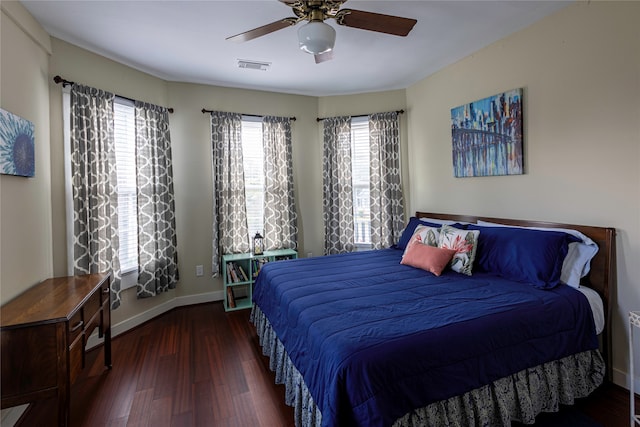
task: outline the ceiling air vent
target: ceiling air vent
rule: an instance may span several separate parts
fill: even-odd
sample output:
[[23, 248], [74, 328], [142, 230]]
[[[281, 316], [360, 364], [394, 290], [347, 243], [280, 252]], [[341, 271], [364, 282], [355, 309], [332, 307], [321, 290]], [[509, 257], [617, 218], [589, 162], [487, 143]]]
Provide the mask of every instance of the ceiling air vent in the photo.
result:
[[260, 70], [265, 71], [269, 69], [271, 65], [271, 63], [267, 62], [263, 62], [246, 60], [238, 59], [238, 67], [240, 68], [247, 69]]

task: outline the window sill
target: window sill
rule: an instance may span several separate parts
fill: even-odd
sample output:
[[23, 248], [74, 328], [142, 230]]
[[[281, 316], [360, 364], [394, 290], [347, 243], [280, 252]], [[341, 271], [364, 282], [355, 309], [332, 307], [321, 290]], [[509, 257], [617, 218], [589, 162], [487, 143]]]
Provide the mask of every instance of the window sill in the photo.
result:
[[370, 250], [372, 249], [372, 245], [369, 243], [357, 243], [353, 246], [355, 246], [355, 251], [363, 251]]
[[137, 286], [138, 270], [137, 266], [136, 268], [126, 270], [121, 272], [121, 290], [128, 289]]

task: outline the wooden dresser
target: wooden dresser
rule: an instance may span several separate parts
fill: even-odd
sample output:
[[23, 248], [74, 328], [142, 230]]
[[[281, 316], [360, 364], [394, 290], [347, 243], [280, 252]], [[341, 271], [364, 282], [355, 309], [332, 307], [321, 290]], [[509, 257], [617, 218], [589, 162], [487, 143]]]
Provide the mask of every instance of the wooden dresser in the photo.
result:
[[85, 343], [95, 328], [99, 328], [99, 335], [104, 338], [104, 362], [106, 367], [111, 368], [110, 293], [111, 273], [101, 273], [48, 279], [34, 286], [4, 305], [0, 307], [1, 407], [5, 408], [49, 398], [58, 398], [58, 426], [68, 426], [70, 417], [70, 388], [85, 363]]

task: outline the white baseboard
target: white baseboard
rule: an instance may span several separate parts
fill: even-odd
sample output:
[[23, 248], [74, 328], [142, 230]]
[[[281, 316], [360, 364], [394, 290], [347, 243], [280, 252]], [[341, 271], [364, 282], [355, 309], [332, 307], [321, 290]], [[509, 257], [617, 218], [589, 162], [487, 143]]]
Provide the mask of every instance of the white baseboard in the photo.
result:
[[[146, 322], [177, 307], [223, 300], [224, 295], [223, 290], [201, 294], [178, 297], [166, 302], [126, 320], [111, 326], [111, 332], [112, 338]], [[91, 349], [102, 344], [103, 339], [99, 338], [97, 331], [88, 338], [86, 348]]]
[[[628, 390], [630, 389], [630, 378], [629, 373], [614, 368], [612, 374], [612, 382]], [[639, 395], [640, 392], [640, 380], [637, 376], [634, 380], [634, 392]]]

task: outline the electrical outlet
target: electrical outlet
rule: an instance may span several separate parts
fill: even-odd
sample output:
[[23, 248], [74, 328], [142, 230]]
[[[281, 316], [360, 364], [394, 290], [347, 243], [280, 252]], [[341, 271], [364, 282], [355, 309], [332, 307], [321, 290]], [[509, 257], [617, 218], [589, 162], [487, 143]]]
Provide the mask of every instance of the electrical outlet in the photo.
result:
[[313, 257], [313, 253], [312, 252], [308, 252], [306, 257], [309, 258]]
[[204, 274], [203, 265], [196, 265], [196, 276], [203, 276]]

